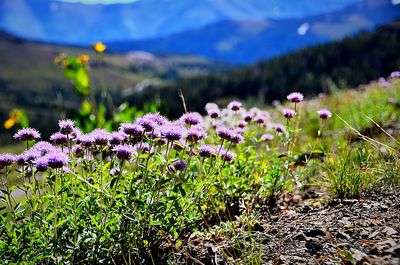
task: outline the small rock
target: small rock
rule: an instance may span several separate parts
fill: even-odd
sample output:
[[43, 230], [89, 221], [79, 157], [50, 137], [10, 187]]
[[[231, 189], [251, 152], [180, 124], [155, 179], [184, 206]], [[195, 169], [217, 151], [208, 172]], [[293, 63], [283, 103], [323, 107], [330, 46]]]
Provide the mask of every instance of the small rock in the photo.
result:
[[368, 238], [370, 235], [371, 234], [369, 230], [362, 230], [360, 234], [361, 236], [361, 238], [365, 239], [369, 239]]
[[253, 228], [254, 231], [260, 232], [264, 232], [265, 230], [265, 228], [258, 223], [255, 223], [254, 227]]
[[380, 205], [381, 210], [384, 211], [386, 211], [390, 208], [388, 206], [384, 205]]
[[354, 199], [346, 199], [342, 201], [342, 204], [345, 205], [350, 205], [354, 204], [358, 202], [358, 200]]
[[305, 232], [305, 234], [309, 237], [324, 236], [325, 236], [325, 232], [321, 229], [317, 228], [313, 228], [315, 229], [311, 229], [310, 231]]
[[384, 252], [391, 255], [391, 256], [400, 258], [400, 244], [399, 244], [395, 246], [394, 246], [389, 249]]
[[265, 245], [269, 243], [270, 241], [270, 239], [268, 238], [266, 238], [262, 240], [261, 244]]
[[305, 245], [308, 250], [311, 254], [315, 254], [323, 249], [323, 245], [317, 240], [313, 239], [313, 240], [308, 241]]
[[339, 223], [345, 226], [352, 226], [352, 225], [348, 217], [345, 217], [340, 220], [338, 220], [338, 224]]
[[367, 254], [357, 249], [351, 248], [350, 251], [353, 255], [353, 257], [357, 264], [367, 257]]
[[368, 236], [368, 239], [373, 239], [379, 235], [380, 231], [379, 230], [374, 232]]
[[338, 232], [336, 235], [337, 238], [342, 239], [349, 240], [351, 238], [347, 233], [343, 232]]
[[369, 253], [373, 255], [378, 255], [379, 257], [383, 253], [387, 251], [392, 247], [396, 246], [396, 242], [392, 240], [385, 240], [387, 241], [380, 242], [375, 245], [374, 246], [370, 251]]
[[384, 233], [389, 237], [394, 235], [398, 233], [396, 230], [391, 227], [386, 226], [383, 230], [382, 232]]
[[308, 205], [304, 205], [297, 210], [301, 213], [308, 213], [311, 209]]
[[278, 229], [277, 228], [273, 228], [268, 232], [271, 234], [276, 235], [278, 233]]
[[296, 234], [294, 237], [295, 240], [302, 241], [306, 241], [306, 237], [304, 233], [301, 232], [301, 233]]
[[328, 203], [328, 204], [330, 207], [334, 207], [340, 204], [340, 201], [338, 200], [333, 200]]

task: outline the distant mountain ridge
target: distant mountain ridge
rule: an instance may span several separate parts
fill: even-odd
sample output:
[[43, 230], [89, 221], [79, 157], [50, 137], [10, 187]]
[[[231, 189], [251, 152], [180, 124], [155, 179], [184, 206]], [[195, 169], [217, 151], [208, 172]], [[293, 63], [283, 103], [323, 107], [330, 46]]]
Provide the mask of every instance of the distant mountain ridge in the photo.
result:
[[354, 34], [362, 30], [370, 30], [379, 25], [390, 21], [395, 18], [400, 16], [400, 5], [393, 5], [390, 0], [365, 0], [341, 10], [321, 15], [306, 18], [286, 19], [246, 20], [226, 20], [197, 29], [171, 35], [166, 37], [139, 41], [127, 41], [110, 43], [109, 48], [115, 51], [143, 50], [152, 52], [169, 53], [180, 53], [195, 54], [218, 60], [227, 61], [233, 63], [250, 63], [262, 59], [266, 59], [314, 44], [332, 41]]
[[301, 92], [306, 96], [314, 96], [322, 92], [329, 93], [340, 89], [353, 88], [379, 78], [389, 76], [392, 71], [400, 71], [400, 19], [398, 19], [379, 27], [375, 30], [370, 32], [363, 32], [341, 40], [305, 48], [269, 60], [261, 61], [257, 63], [234, 69], [224, 73], [211, 73], [207, 75], [180, 79], [175, 84], [160, 88], [152, 87], [134, 95], [129, 100], [135, 104], [139, 105], [149, 101], [157, 95], [161, 95], [167, 106], [166, 112], [170, 115], [179, 115], [182, 111], [182, 104], [177, 104], [179, 92], [184, 94], [187, 105], [191, 111], [204, 111], [204, 105], [209, 102], [215, 102], [223, 106], [233, 99], [240, 99], [258, 103], [262, 106], [275, 100], [284, 100], [289, 93], [295, 91]]
[[97, 40], [107, 41], [155, 38], [194, 29], [225, 20], [242, 20], [251, 19], [260, 20], [266, 18], [282, 19], [287, 18], [298, 18], [316, 15], [340, 9], [350, 4], [357, 3], [363, 0], [287, 0], [283, 1], [275, 0], [142, 0], [128, 4], [96, 5], [87, 5], [76, 3], [68, 3], [61, 0], [0, 0], [0, 28], [21, 37], [50, 42], [55, 42], [73, 44], [89, 44]]

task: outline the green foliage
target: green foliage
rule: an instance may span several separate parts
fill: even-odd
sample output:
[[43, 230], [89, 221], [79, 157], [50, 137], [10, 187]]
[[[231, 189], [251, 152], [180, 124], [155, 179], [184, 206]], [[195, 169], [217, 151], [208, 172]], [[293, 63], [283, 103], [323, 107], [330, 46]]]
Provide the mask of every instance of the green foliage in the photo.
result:
[[79, 62], [78, 58], [74, 56], [70, 56], [66, 58], [65, 57], [63, 62], [64, 70], [64, 76], [72, 81], [76, 93], [83, 96], [89, 95], [91, 91], [90, 88], [90, 79], [87, 68], [86, 64]]
[[[179, 256], [190, 261], [186, 253], [187, 242], [192, 235], [201, 233], [228, 240], [230, 246], [220, 245], [228, 261], [249, 264], [262, 264], [262, 248], [254, 227], [257, 220], [255, 210], [270, 211], [288, 209], [289, 203], [285, 200], [292, 193], [312, 186], [340, 198], [354, 198], [377, 191], [398, 188], [400, 168], [397, 153], [399, 131], [393, 126], [399, 119], [399, 79], [390, 79], [387, 88], [374, 83], [362, 90], [335, 92], [332, 96], [297, 104], [289, 103], [285, 105], [296, 110], [293, 118], [286, 121], [281, 112], [281, 106], [268, 112], [257, 109], [250, 110], [254, 115], [270, 117], [262, 124], [252, 120], [242, 130], [239, 126], [245, 111], [221, 110], [219, 119], [205, 118], [201, 124], [208, 137], [192, 144], [185, 136], [190, 125], [183, 123], [179, 130], [183, 135], [182, 141], [167, 140], [165, 132], [172, 124], [164, 119], [156, 130], [148, 129], [146, 134], [127, 137], [124, 143], [132, 148], [130, 159], [122, 160], [117, 155], [114, 144], [94, 144], [89, 147], [82, 146], [72, 136], [56, 152], [64, 151], [70, 159], [63, 168], [39, 170], [36, 160], [0, 168], [0, 255], [6, 263], [77, 264], [110, 264], [149, 263], [160, 264]], [[117, 130], [120, 121], [133, 122], [134, 118], [146, 113], [123, 104], [114, 113], [112, 123], [106, 116], [107, 107], [93, 104], [88, 100], [83, 102], [79, 115], [95, 118], [87, 129], [97, 128], [98, 124], [110, 130]], [[244, 142], [222, 139], [215, 127], [232, 127], [232, 133], [243, 136]], [[328, 120], [321, 120], [315, 110], [323, 107], [330, 108], [334, 115]], [[214, 152], [208, 157], [199, 156], [199, 147], [203, 144], [214, 146]], [[272, 130], [277, 122], [286, 124], [286, 130], [279, 132]], [[180, 169], [173, 164], [181, 160], [188, 167]], [[225, 158], [229, 151], [237, 155], [231, 160]], [[84, 148], [82, 153], [69, 151], [76, 147]], [[145, 111], [156, 111], [156, 106], [149, 105]], [[267, 139], [261, 136], [267, 132], [275, 137]], [[84, 126], [78, 118], [76, 125]]]

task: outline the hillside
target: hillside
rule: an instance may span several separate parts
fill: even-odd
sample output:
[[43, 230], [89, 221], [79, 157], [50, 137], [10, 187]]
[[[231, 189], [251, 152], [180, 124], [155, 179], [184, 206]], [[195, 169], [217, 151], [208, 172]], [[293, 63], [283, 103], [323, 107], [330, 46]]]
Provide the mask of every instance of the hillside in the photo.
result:
[[182, 79], [173, 86], [149, 89], [132, 97], [131, 101], [137, 104], [148, 101], [157, 93], [162, 94], [169, 107], [168, 112], [172, 115], [182, 112], [181, 106], [173, 103], [177, 100], [178, 90], [182, 90], [192, 111], [202, 111], [204, 106], [207, 102], [214, 101], [225, 103], [232, 98], [241, 98], [261, 104], [270, 103], [274, 100], [282, 100], [291, 90], [298, 90], [306, 95], [316, 95], [321, 92], [329, 92], [333, 90], [349, 87], [354, 87], [382, 76], [388, 76], [392, 71], [400, 69], [400, 21], [395, 21], [379, 28], [371, 33], [363, 33], [332, 43], [308, 48], [266, 61], [231, 71], [226, 74], [210, 74], [205, 76]]
[[262, 19], [254, 18], [242, 20], [226, 20], [204, 26], [204, 27], [183, 32], [160, 38], [145, 40], [114, 42], [109, 44], [110, 49], [117, 51], [126, 51], [138, 49], [154, 52], [195, 54], [210, 58], [239, 64], [250, 63], [263, 59], [268, 59], [306, 46], [333, 41], [357, 33], [362, 30], [371, 30], [378, 25], [389, 22], [400, 15], [400, 5], [393, 5], [390, 0], [365, 0], [357, 3], [343, 9], [333, 11], [321, 15], [298, 18], [278, 19]]
[[9, 111], [15, 108], [22, 108], [26, 110], [32, 122], [36, 124], [39, 128], [43, 128], [48, 123], [48, 119], [55, 120], [59, 115], [56, 110], [61, 108], [70, 109], [75, 109], [80, 105], [80, 100], [75, 94], [71, 84], [63, 75], [62, 69], [54, 63], [54, 58], [61, 53], [72, 55], [89, 54], [91, 58], [89, 71], [92, 79], [92, 89], [98, 92], [101, 82], [101, 76], [104, 72], [105, 83], [117, 101], [123, 101], [126, 96], [131, 94], [150, 85], [161, 85], [181, 77], [202, 74], [218, 69], [224, 69], [227, 65], [210, 61], [200, 57], [176, 55], [160, 56], [143, 52], [132, 52], [125, 54], [106, 54], [102, 66], [96, 62], [94, 52], [90, 49], [75, 47], [55, 45], [28, 41], [13, 36], [4, 32], [0, 32], [0, 123], [7, 119]]

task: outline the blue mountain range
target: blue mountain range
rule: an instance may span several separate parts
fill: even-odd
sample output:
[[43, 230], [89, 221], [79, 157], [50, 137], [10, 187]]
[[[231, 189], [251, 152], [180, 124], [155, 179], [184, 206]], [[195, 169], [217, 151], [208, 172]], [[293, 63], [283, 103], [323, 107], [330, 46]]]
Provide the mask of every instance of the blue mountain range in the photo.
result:
[[400, 5], [395, 4], [400, 1], [388, 0], [226, 0], [141, 0], [128, 4], [92, 5], [64, 2], [60, 0], [0, 0], [0, 29], [23, 38], [45, 42], [80, 45], [87, 46], [98, 40], [105, 41], [111, 51], [122, 52], [141, 50], [157, 53], [190, 53], [233, 63], [248, 63], [278, 55], [313, 44], [335, 40], [355, 33], [361, 30], [369, 30], [400, 15]]

